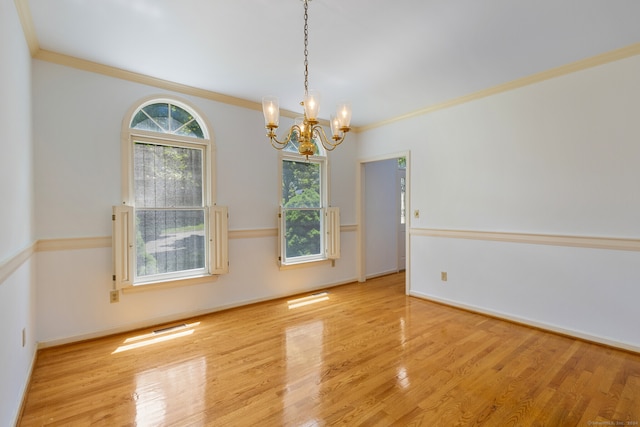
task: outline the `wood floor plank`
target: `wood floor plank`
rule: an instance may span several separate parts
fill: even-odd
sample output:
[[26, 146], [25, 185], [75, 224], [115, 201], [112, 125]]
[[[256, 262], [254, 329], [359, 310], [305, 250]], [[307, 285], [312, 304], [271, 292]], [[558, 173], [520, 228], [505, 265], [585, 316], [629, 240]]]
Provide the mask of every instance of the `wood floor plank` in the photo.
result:
[[[472, 425], [481, 426], [516, 425], [539, 426], [581, 425], [640, 421], [640, 355], [588, 343], [406, 296], [404, 292], [404, 274], [396, 274], [329, 289], [327, 295], [301, 295], [310, 304], [293, 307], [294, 297], [229, 310], [157, 327], [39, 351], [19, 426], [322, 426], [332, 425], [393, 426]], [[178, 326], [174, 329], [157, 331], [166, 326]]]

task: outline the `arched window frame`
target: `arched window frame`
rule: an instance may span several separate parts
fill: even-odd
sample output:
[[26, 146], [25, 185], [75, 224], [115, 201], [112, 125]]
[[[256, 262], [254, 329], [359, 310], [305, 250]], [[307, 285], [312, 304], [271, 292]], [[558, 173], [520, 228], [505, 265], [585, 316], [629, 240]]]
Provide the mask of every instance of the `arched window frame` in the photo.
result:
[[[172, 97], [153, 97], [146, 98], [133, 106], [124, 117], [122, 128], [121, 150], [122, 178], [122, 186], [123, 204], [130, 205], [134, 204], [133, 171], [133, 139], [137, 138], [156, 140], [160, 142], [174, 142], [206, 147], [205, 163], [206, 167], [205, 187], [203, 191], [204, 203], [208, 205], [214, 205], [216, 201], [216, 189], [215, 174], [212, 170], [216, 162], [216, 153], [214, 141], [210, 136], [210, 127], [204, 115], [188, 102]], [[130, 125], [137, 112], [143, 108], [158, 103], [166, 103], [177, 106], [191, 113], [199, 124], [204, 134], [204, 138], [196, 138], [179, 135], [149, 131], [138, 129], [132, 129]]]
[[[139, 101], [128, 111], [123, 120], [121, 143], [122, 185], [122, 204], [114, 207], [113, 217], [114, 223], [114, 280], [116, 289], [132, 287], [138, 285], [145, 285], [174, 283], [185, 284], [211, 281], [214, 275], [228, 273], [227, 216], [227, 208], [216, 206], [215, 157], [215, 145], [211, 137], [210, 126], [207, 122], [204, 115], [188, 102], [174, 97], [154, 96]], [[206, 260], [204, 269], [183, 270], [169, 274], [157, 274], [150, 277], [138, 277], [136, 269], [136, 226], [134, 180], [134, 145], [141, 142], [150, 144], [199, 149], [203, 152], [202, 197], [202, 206], [205, 212], [205, 236]], [[132, 128], [131, 123], [138, 112], [151, 105], [164, 103], [173, 105], [189, 113], [198, 124], [202, 132], [202, 137], [187, 136], [169, 132], [161, 132]]]

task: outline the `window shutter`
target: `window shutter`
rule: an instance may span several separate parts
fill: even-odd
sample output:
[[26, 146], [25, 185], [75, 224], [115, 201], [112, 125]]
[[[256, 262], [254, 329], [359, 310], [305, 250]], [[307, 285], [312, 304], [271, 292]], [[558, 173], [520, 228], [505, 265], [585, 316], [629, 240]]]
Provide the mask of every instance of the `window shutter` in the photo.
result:
[[229, 270], [228, 241], [228, 206], [216, 206], [209, 207], [209, 270], [211, 274], [227, 274]]
[[121, 205], [112, 207], [112, 237], [114, 280], [116, 289], [120, 289], [127, 286], [132, 286], [134, 281], [134, 257], [135, 253], [134, 210], [132, 206]]
[[335, 207], [328, 207], [325, 214], [326, 216], [325, 226], [326, 232], [326, 238], [325, 245], [326, 255], [328, 259], [336, 259], [340, 258], [340, 215], [339, 208]]
[[284, 248], [285, 247], [284, 243], [285, 239], [284, 232], [285, 229], [284, 224], [284, 213], [282, 207], [279, 207], [277, 218], [278, 238], [278, 256], [277, 263], [278, 261], [278, 266], [282, 266], [285, 257]]

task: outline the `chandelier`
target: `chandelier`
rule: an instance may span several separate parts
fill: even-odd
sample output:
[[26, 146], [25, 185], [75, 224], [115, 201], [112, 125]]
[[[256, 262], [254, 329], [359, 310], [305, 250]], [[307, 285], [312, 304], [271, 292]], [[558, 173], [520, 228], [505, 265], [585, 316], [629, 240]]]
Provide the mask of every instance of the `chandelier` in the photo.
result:
[[262, 103], [265, 120], [265, 126], [268, 131], [267, 135], [273, 147], [280, 150], [289, 144], [294, 136], [298, 142], [298, 150], [301, 155], [308, 157], [315, 154], [316, 146], [314, 142], [319, 140], [327, 151], [331, 151], [344, 141], [346, 134], [350, 130], [351, 112], [351, 105], [347, 102], [339, 102], [336, 114], [330, 116], [330, 125], [332, 136], [328, 138], [323, 128], [319, 123], [318, 116], [320, 100], [320, 94], [316, 91], [308, 89], [308, 4], [309, 0], [302, 0], [304, 4], [304, 98], [300, 104], [304, 109], [304, 116], [296, 119], [283, 140], [278, 139], [274, 129], [278, 129], [279, 117], [279, 106], [278, 99], [273, 96], [264, 96]]

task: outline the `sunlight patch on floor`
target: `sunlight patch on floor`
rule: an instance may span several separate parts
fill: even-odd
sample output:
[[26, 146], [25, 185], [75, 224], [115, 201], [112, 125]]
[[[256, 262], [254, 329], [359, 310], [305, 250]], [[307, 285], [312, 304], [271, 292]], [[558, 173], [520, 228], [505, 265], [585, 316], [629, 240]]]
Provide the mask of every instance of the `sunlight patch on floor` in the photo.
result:
[[320, 302], [329, 300], [328, 292], [319, 292], [308, 296], [288, 301], [288, 308], [292, 309]]
[[181, 325], [174, 328], [168, 328], [164, 330], [157, 331], [128, 338], [123, 343], [123, 344], [111, 353], [114, 354], [163, 342], [190, 335], [194, 332], [196, 327], [201, 323], [199, 322], [193, 322], [195, 323]]

